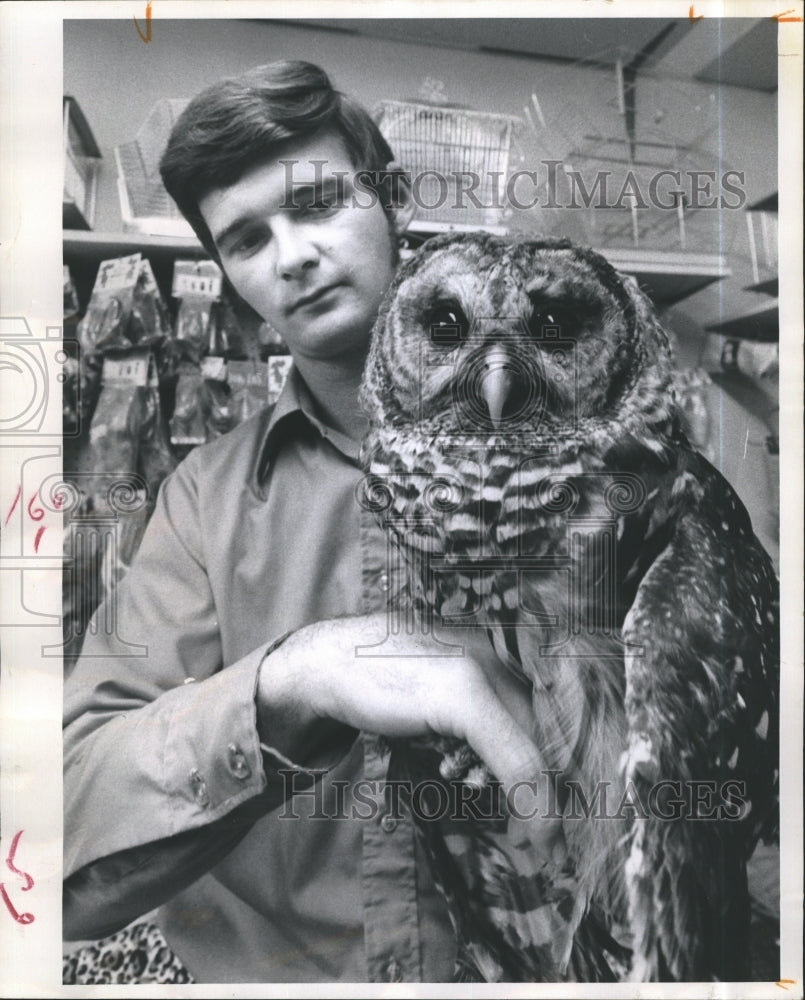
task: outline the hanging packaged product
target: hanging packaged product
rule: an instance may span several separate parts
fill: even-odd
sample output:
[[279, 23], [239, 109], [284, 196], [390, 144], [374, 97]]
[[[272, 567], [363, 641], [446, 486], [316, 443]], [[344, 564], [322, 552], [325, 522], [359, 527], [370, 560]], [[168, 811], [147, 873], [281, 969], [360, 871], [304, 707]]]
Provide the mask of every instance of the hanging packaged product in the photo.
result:
[[152, 505], [159, 485], [175, 464], [169, 448], [162, 419], [154, 355], [147, 351], [131, 353], [123, 357], [103, 359], [102, 388], [89, 429], [89, 439], [79, 459], [79, 471], [83, 490], [91, 498], [95, 509], [104, 508], [108, 505], [110, 484], [138, 474], [147, 490], [148, 507]]
[[116, 509], [113, 521], [109, 518], [107, 509], [102, 505], [96, 516], [84, 509], [83, 516], [73, 516], [64, 524], [64, 567], [62, 593], [63, 661], [65, 677], [69, 676], [79, 655], [91, 617], [101, 603], [107, 600], [128, 570], [141, 543], [151, 512], [143, 491], [121, 492], [129, 509]]
[[255, 360], [248, 361], [231, 361], [227, 363], [227, 380], [230, 390], [229, 404], [233, 427], [241, 424], [264, 408], [268, 402], [267, 383], [267, 368], [265, 363]]
[[248, 325], [241, 322], [243, 315], [243, 308], [235, 305], [233, 292], [225, 287], [219, 307], [219, 320], [216, 343], [210, 345], [208, 354], [221, 356], [233, 360], [245, 360], [258, 357], [258, 346], [256, 336], [249, 332]]
[[233, 428], [237, 421], [231, 405], [232, 391], [228, 381], [229, 365], [238, 364], [219, 357], [204, 357], [199, 365], [184, 361], [180, 367], [174, 411], [170, 423], [170, 440], [178, 454], [184, 455], [193, 447], [221, 436]]
[[[180, 364], [177, 381], [173, 414], [169, 422], [170, 440], [172, 446], [196, 446], [206, 441], [205, 410], [205, 392], [203, 376], [197, 364], [185, 361]], [[186, 453], [183, 449], [182, 456]]]
[[63, 319], [66, 320], [76, 315], [80, 310], [80, 305], [76, 289], [68, 266], [63, 264]]
[[76, 332], [79, 321], [77, 317], [80, 307], [76, 290], [68, 266], [63, 265], [63, 332], [62, 351], [65, 358], [62, 373], [62, 398], [63, 434], [69, 437], [77, 435], [80, 431], [82, 416], [82, 402], [84, 398], [82, 391], [78, 344], [76, 337]]
[[271, 356], [282, 355], [288, 355], [289, 351], [287, 346], [278, 332], [269, 324], [266, 321], [262, 321], [258, 328], [256, 336], [260, 357], [264, 360]]
[[193, 447], [218, 438], [263, 409], [267, 403], [267, 365], [257, 360], [229, 361], [221, 357], [209, 356], [202, 359], [199, 365], [186, 361], [180, 366], [174, 410], [170, 423], [170, 441], [176, 454], [182, 457]]
[[159, 345], [170, 335], [170, 322], [149, 262], [138, 253], [126, 257], [105, 261], [100, 264], [87, 312], [79, 325], [78, 332], [83, 354], [127, 350], [133, 348], [150, 348]]
[[176, 342], [183, 348], [182, 355], [197, 360], [207, 353], [211, 338], [214, 339], [218, 319], [216, 305], [220, 298], [222, 286], [222, 271], [214, 261], [177, 260], [174, 265], [172, 295], [179, 300], [176, 328]]
[[102, 387], [89, 429], [89, 441], [80, 458], [79, 471], [85, 491], [102, 506], [110, 483], [116, 477], [127, 477], [137, 472], [138, 456], [144, 413], [144, 391], [148, 385], [154, 362], [150, 352], [137, 352], [123, 358], [105, 358], [102, 370]]
[[205, 357], [200, 367], [203, 380], [203, 399], [206, 440], [210, 441], [225, 434], [236, 425], [231, 403], [231, 390], [228, 381], [229, 364], [222, 357]]
[[170, 448], [167, 424], [162, 409], [159, 383], [156, 374], [156, 366], [152, 366], [149, 375], [149, 383], [144, 393], [144, 411], [140, 433], [139, 470], [146, 482], [148, 491], [149, 514], [162, 481], [172, 472], [177, 463]]

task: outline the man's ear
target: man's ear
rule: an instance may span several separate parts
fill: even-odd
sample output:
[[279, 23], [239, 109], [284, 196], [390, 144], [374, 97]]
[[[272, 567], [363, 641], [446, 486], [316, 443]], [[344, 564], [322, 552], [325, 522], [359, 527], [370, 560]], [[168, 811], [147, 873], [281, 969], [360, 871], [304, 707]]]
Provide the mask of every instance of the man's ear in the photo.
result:
[[410, 175], [395, 161], [391, 161], [385, 169], [390, 173], [395, 174], [393, 187], [394, 199], [390, 207], [390, 213], [393, 225], [397, 236], [401, 236], [407, 229], [411, 222], [415, 213], [416, 206], [413, 199]]

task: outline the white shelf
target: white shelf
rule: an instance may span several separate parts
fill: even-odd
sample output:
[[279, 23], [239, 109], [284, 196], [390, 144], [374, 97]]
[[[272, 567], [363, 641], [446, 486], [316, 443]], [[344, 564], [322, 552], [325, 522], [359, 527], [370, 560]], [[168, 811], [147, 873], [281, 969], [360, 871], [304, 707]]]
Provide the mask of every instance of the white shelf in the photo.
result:
[[745, 339], [769, 343], [777, 342], [779, 338], [779, 312], [778, 299], [763, 303], [743, 314], [706, 327], [708, 332], [714, 332], [729, 338], [740, 339]]
[[776, 276], [745, 287], [745, 290], [772, 296], [776, 298], [779, 296], [779, 278]]
[[596, 248], [617, 270], [634, 276], [641, 287], [658, 306], [670, 306], [715, 282], [730, 276], [731, 272], [723, 255], [621, 248], [612, 249]]
[[[657, 305], [668, 306], [731, 274], [722, 255], [620, 248], [596, 248], [616, 269], [633, 276]], [[166, 261], [182, 256], [207, 257], [206, 252], [195, 237], [160, 236], [131, 232], [109, 233], [66, 230], [63, 237], [65, 259], [87, 262], [103, 260], [139, 251], [150, 258]], [[506, 229], [502, 227], [415, 221], [408, 230], [415, 242], [443, 232], [465, 232], [481, 230], [498, 235], [506, 235]], [[403, 259], [413, 251], [402, 250]]]
[[71, 230], [63, 230], [63, 247], [65, 256], [93, 258], [99, 261], [140, 251], [147, 255], [154, 253], [172, 255], [188, 254], [192, 256], [207, 255], [201, 244], [196, 237], [163, 236], [151, 235], [134, 232], [102, 232]]
[[435, 235], [448, 232], [472, 232], [481, 231], [501, 236], [505, 235], [508, 231], [505, 226], [454, 223], [419, 220], [415, 219], [410, 224], [406, 232], [423, 240]]

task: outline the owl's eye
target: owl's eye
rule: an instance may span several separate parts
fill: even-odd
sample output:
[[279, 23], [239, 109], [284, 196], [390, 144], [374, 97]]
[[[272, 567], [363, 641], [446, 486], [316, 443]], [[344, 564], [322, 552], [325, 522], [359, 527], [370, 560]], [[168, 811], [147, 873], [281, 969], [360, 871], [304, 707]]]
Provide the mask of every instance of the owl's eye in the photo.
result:
[[567, 336], [572, 331], [572, 320], [569, 312], [565, 309], [553, 306], [535, 307], [528, 325], [532, 334], [539, 337], [558, 331], [559, 336]]
[[451, 346], [460, 343], [467, 337], [469, 330], [469, 323], [464, 313], [458, 305], [450, 304], [437, 307], [430, 311], [426, 319], [426, 327], [429, 331], [431, 343], [438, 345]]

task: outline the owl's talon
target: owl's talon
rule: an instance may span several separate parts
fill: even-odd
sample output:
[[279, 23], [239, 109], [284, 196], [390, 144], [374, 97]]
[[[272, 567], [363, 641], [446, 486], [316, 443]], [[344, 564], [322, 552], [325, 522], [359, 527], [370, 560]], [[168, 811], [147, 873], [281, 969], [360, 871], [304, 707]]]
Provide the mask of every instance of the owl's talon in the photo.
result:
[[450, 781], [455, 780], [461, 777], [464, 767], [461, 761], [457, 759], [458, 754], [452, 754], [444, 757], [439, 766], [440, 776], [445, 780]]
[[442, 778], [447, 781], [462, 781], [469, 785], [480, 788], [486, 787], [489, 777], [489, 773], [485, 765], [480, 762], [469, 746], [462, 745], [445, 753], [439, 767], [439, 771]]
[[480, 789], [486, 787], [490, 776], [488, 769], [483, 764], [479, 764], [469, 769], [463, 780], [465, 784]]

